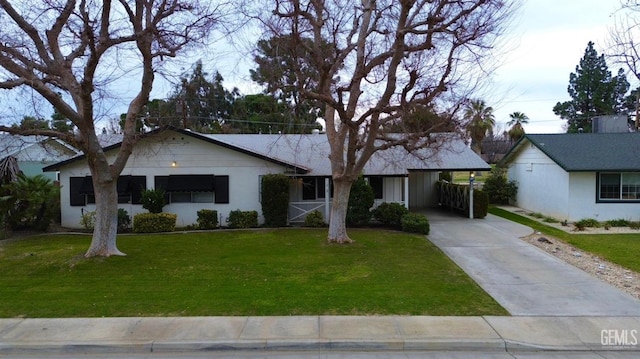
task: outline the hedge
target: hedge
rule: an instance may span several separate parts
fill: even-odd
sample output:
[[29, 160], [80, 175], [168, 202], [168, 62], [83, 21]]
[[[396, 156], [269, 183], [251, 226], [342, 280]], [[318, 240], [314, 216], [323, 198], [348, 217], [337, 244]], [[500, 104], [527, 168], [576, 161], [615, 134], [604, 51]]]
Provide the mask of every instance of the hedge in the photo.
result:
[[214, 229], [218, 227], [218, 212], [215, 210], [205, 209], [197, 211], [197, 221], [199, 229]]
[[401, 221], [402, 225], [402, 230], [406, 232], [416, 233], [428, 235], [430, 231], [430, 226], [427, 217], [421, 214], [413, 213], [408, 213], [403, 216]]
[[314, 210], [314, 211], [310, 213], [305, 217], [304, 224], [305, 227], [325, 227], [326, 225], [323, 214], [319, 211], [318, 210]]
[[263, 216], [265, 221], [264, 225], [268, 227], [282, 227], [287, 225], [289, 200], [290, 182], [290, 178], [282, 174], [269, 174], [262, 177], [261, 186], [261, 203]]
[[230, 212], [228, 220], [229, 228], [247, 228], [258, 227], [258, 211], [246, 211], [236, 210]]
[[175, 229], [177, 218], [177, 214], [167, 213], [141, 213], [135, 215], [133, 221], [133, 231], [137, 233], [171, 232]]
[[398, 203], [393, 203], [383, 202], [373, 211], [373, 215], [375, 219], [385, 225], [400, 228], [401, 224], [402, 217], [410, 211], [402, 204]]

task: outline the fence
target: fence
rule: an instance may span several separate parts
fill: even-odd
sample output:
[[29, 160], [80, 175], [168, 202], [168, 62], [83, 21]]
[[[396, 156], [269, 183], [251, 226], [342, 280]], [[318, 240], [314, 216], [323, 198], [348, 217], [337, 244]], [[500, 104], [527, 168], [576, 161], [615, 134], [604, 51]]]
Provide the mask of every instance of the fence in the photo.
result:
[[469, 186], [467, 185], [455, 184], [439, 181], [436, 185], [439, 206], [445, 207], [462, 211], [469, 211]]
[[[303, 222], [308, 214], [316, 210], [317, 210], [323, 214], [323, 217], [325, 217], [325, 203], [323, 200], [322, 202], [318, 201], [317, 202], [311, 201], [307, 201], [303, 202], [289, 202], [289, 223], [299, 223]], [[325, 222], [328, 222], [328, 218], [325, 218]]]

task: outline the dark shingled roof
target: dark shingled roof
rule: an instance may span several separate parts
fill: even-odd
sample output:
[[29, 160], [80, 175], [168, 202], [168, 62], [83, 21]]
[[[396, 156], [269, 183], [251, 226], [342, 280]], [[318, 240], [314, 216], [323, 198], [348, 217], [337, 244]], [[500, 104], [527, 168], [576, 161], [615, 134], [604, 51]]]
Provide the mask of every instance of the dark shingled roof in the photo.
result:
[[510, 162], [523, 146], [528, 143], [532, 143], [554, 161], [567, 172], [606, 171], [640, 171], [640, 133], [583, 133], [581, 134], [527, 134], [516, 143], [505, 156], [502, 162], [506, 163]]

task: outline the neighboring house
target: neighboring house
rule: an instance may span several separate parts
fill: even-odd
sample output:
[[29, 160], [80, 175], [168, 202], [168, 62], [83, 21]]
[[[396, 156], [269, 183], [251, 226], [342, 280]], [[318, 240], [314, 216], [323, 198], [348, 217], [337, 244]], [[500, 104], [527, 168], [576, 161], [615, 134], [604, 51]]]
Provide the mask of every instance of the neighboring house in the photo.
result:
[[528, 134], [518, 141], [505, 156], [501, 163], [508, 167], [508, 178], [518, 183], [517, 205], [522, 208], [562, 220], [575, 221], [586, 218], [594, 218], [601, 221], [615, 219], [640, 219], [640, 133], [583, 133], [579, 134]]
[[0, 159], [10, 156], [15, 157], [22, 172], [27, 176], [43, 175], [53, 181], [57, 180], [57, 173], [53, 172], [44, 173], [42, 169], [47, 166], [75, 156], [79, 153], [75, 149], [59, 140], [46, 137], [34, 136], [15, 136], [7, 134], [0, 134]]
[[[229, 212], [236, 209], [261, 211], [260, 198], [260, 176], [276, 173], [287, 175], [293, 179], [290, 192], [289, 222], [303, 222], [307, 213], [317, 209], [328, 218], [331, 195], [331, 168], [329, 160], [329, 148], [326, 136], [321, 134], [301, 135], [249, 135], [201, 134], [179, 128], [149, 132], [136, 146], [118, 180], [119, 204], [132, 215], [146, 211], [140, 206], [140, 193], [143, 189], [160, 188], [166, 190], [168, 203], [164, 211], [178, 214], [178, 226], [195, 224], [199, 209], [216, 209], [221, 217], [221, 224], [225, 225]], [[441, 171], [459, 171], [487, 170], [491, 168], [465, 145], [464, 141], [450, 134], [438, 135], [444, 143], [436, 150], [423, 149], [411, 154], [398, 147], [374, 154], [363, 172], [374, 189], [377, 202], [401, 202], [413, 209], [436, 206], [435, 183]], [[49, 166], [45, 170], [60, 170], [62, 225], [71, 228], [79, 227], [81, 212], [94, 210], [93, 187], [84, 155]], [[119, 143], [104, 148], [106, 153], [115, 156]]]

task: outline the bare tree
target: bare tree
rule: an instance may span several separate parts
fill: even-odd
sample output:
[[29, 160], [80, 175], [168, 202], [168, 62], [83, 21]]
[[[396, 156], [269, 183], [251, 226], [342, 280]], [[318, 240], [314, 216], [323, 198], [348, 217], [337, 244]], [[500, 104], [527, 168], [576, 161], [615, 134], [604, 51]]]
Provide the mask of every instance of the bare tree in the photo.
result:
[[[440, 113], [453, 113], [479, 80], [486, 77], [495, 43], [514, 8], [507, 0], [364, 0], [356, 2], [348, 0], [276, 0], [269, 13], [259, 18], [267, 29], [266, 36], [291, 36], [296, 45], [305, 49], [306, 58], [318, 72], [317, 86], [298, 89], [303, 97], [326, 104], [326, 131], [331, 150], [331, 161], [334, 190], [328, 241], [342, 243], [351, 241], [346, 232], [345, 218], [351, 185], [375, 152], [401, 145], [410, 151], [432, 145], [430, 133], [437, 132], [437, 128], [422, 128], [416, 132], [399, 135], [389, 133], [388, 129], [396, 129], [404, 114], [408, 114], [417, 106], [426, 106]], [[301, 84], [306, 84], [301, 57], [293, 66]]]
[[[614, 27], [610, 29], [610, 43], [609, 56], [617, 63], [627, 67], [636, 80], [640, 80], [640, 44], [637, 39], [640, 34], [640, 1], [636, 0], [625, 0], [621, 2], [621, 8], [616, 19]], [[640, 91], [636, 90], [627, 99], [627, 103], [631, 108], [635, 107], [635, 124], [636, 128], [640, 128]], [[629, 104], [632, 101], [636, 103], [633, 105]]]
[[[85, 256], [125, 255], [116, 246], [117, 220], [117, 179], [141, 135], [136, 129], [136, 118], [147, 102], [153, 85], [155, 72], [161, 67], [164, 58], [174, 57], [188, 46], [205, 39], [220, 15], [219, 5], [197, 0], [139, 0], [135, 1], [53, 0], [31, 2], [0, 0], [0, 20], [2, 27], [0, 34], [0, 88], [9, 90], [28, 87], [51, 103], [58, 112], [70, 120], [77, 129], [75, 133], [57, 131], [53, 129], [23, 130], [0, 125], [0, 130], [13, 134], [50, 136], [59, 138], [84, 152], [93, 180], [97, 214], [92, 242]], [[136, 91], [128, 106], [123, 128], [123, 140], [115, 159], [110, 163], [99, 143], [95, 126], [97, 101], [109, 91], [110, 76], [117, 70], [118, 61], [136, 63], [135, 69], [140, 75], [139, 83], [128, 79], [126, 86]]]

